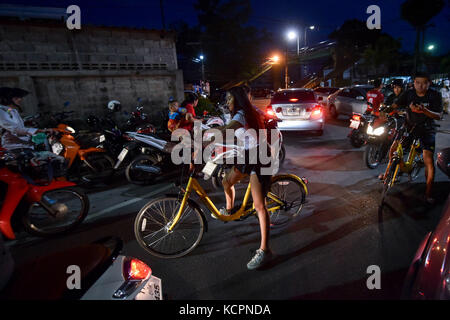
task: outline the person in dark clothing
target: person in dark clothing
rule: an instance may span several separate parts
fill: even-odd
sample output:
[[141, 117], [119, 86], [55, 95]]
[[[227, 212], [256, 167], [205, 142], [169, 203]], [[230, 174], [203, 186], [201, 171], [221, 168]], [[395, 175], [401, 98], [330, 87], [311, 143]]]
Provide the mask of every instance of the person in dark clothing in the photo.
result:
[[393, 88], [393, 93], [392, 93], [386, 98], [385, 105], [390, 106], [392, 106], [397, 98], [403, 93], [403, 81], [400, 79], [395, 79], [392, 84]]
[[[426, 186], [425, 201], [430, 204], [434, 203], [432, 196], [432, 188], [434, 180], [435, 170], [434, 163], [435, 141], [436, 129], [435, 120], [441, 120], [443, 111], [442, 102], [441, 94], [429, 88], [431, 82], [429, 76], [424, 73], [417, 73], [414, 78], [414, 89], [406, 90], [397, 98], [392, 106], [394, 109], [401, 108], [405, 108], [407, 112], [406, 128], [410, 130], [414, 128], [410, 139], [419, 138], [421, 146], [423, 150], [423, 158], [425, 166]], [[401, 136], [398, 134], [390, 150], [390, 159], [396, 150]], [[379, 179], [384, 179], [388, 173], [386, 171], [384, 175], [380, 175]]]

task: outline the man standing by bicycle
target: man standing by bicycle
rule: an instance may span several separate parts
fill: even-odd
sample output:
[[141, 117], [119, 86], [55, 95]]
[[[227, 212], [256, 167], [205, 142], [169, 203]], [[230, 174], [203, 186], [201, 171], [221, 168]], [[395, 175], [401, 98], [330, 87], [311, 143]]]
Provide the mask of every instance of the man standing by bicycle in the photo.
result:
[[[432, 197], [432, 188], [435, 174], [434, 159], [435, 145], [436, 125], [434, 120], [441, 120], [443, 110], [442, 105], [442, 98], [440, 93], [429, 88], [431, 83], [430, 78], [427, 74], [420, 72], [415, 75], [414, 80], [414, 88], [406, 91], [399, 96], [392, 106], [394, 109], [401, 108], [405, 108], [407, 112], [407, 116], [405, 125], [408, 131], [414, 128], [411, 139], [419, 138], [421, 146], [423, 150], [423, 158], [425, 167], [426, 185], [425, 201], [429, 204], [434, 204], [435, 200]], [[390, 151], [390, 159], [397, 148], [401, 137], [398, 133]], [[378, 177], [384, 180], [386, 178], [387, 170], [384, 174]]]

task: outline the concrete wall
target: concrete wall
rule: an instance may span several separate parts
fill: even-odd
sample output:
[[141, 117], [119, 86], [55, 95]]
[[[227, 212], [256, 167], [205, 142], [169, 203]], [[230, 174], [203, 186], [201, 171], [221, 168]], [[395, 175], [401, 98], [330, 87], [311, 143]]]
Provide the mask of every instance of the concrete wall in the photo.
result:
[[[183, 99], [183, 85], [182, 72], [177, 65], [174, 35], [154, 30], [143, 30], [119, 28], [89, 27], [82, 26], [82, 30], [71, 31], [66, 28], [63, 22], [56, 23], [9, 22], [0, 20], [0, 86], [20, 86], [33, 94], [26, 98], [24, 107], [26, 115], [39, 111], [48, 111], [75, 110], [80, 117], [93, 113], [102, 114], [109, 100], [120, 100], [125, 111], [130, 111], [135, 107], [137, 98], [141, 97], [146, 112], [152, 113], [167, 107], [168, 98], [172, 96]], [[70, 107], [64, 108], [65, 101], [70, 101]]]

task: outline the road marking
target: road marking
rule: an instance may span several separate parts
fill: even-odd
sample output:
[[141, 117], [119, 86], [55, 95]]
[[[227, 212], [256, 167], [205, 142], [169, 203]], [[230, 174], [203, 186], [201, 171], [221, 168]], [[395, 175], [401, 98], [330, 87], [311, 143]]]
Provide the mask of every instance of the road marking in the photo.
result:
[[174, 186], [173, 184], [169, 184], [153, 191], [146, 195], [146, 197], [139, 197], [135, 198], [119, 203], [115, 205], [92, 214], [88, 214], [88, 215], [85, 220], [85, 221], [89, 221], [93, 219], [94, 218], [101, 216], [123, 207], [128, 206], [140, 201], [148, 199], [148, 198], [167, 190], [173, 187]]
[[[134, 198], [123, 202], [108, 208], [92, 214], [88, 214], [88, 215], [82, 224], [92, 220], [100, 216], [104, 215], [113, 211], [132, 204], [142, 200], [144, 200], [157, 194], [165, 191], [175, 186], [174, 184], [166, 185], [147, 194], [145, 198], [143, 197]], [[18, 240], [17, 239], [8, 241], [4, 245], [8, 247], [12, 247], [15, 245], [20, 243], [22, 245], [36, 240], [43, 239], [39, 237], [28, 235], [26, 237]]]

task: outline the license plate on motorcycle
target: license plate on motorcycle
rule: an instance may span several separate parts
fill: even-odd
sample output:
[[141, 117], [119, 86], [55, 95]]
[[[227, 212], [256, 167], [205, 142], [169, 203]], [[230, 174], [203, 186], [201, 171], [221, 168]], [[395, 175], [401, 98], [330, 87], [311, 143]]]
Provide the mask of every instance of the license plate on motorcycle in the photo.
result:
[[207, 175], [210, 176], [212, 176], [214, 172], [218, 165], [210, 161], [209, 160], [203, 169], [202, 172]]
[[123, 161], [126, 156], [128, 152], [128, 149], [124, 148], [119, 155], [118, 158], [121, 161]]
[[357, 129], [358, 129], [360, 125], [360, 121], [355, 120], [351, 120], [350, 128]]
[[145, 285], [141, 290], [136, 296], [134, 300], [162, 300], [162, 291], [161, 280], [155, 276], [151, 276], [151, 277]]
[[99, 138], [100, 143], [104, 142], [105, 140], [105, 135], [101, 135]]

